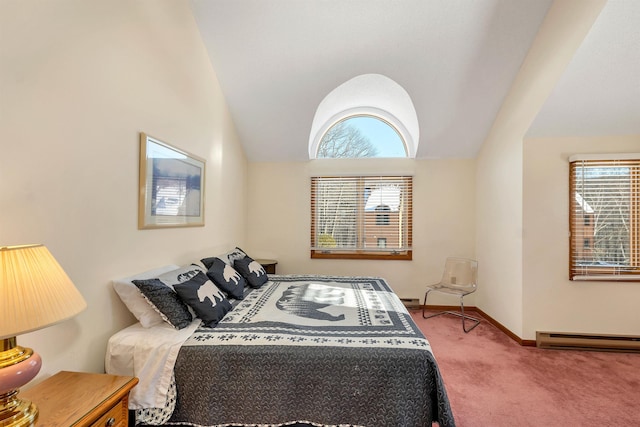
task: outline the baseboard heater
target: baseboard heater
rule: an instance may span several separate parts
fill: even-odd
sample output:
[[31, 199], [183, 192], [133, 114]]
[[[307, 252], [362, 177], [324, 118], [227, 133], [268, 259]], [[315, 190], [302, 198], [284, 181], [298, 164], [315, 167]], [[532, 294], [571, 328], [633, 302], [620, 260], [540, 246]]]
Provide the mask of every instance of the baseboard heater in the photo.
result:
[[536, 344], [538, 348], [559, 349], [587, 350], [600, 351], [627, 352], [640, 353], [640, 336], [594, 334], [546, 332], [537, 331], [536, 336]]

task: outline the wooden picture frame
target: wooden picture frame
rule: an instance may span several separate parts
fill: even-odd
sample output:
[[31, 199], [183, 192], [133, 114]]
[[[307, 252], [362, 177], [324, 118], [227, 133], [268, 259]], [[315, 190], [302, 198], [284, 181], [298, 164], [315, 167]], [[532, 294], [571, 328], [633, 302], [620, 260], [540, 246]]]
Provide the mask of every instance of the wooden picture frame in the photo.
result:
[[140, 138], [139, 199], [139, 206], [138, 229], [144, 229], [204, 226], [204, 210], [205, 160], [141, 132]]

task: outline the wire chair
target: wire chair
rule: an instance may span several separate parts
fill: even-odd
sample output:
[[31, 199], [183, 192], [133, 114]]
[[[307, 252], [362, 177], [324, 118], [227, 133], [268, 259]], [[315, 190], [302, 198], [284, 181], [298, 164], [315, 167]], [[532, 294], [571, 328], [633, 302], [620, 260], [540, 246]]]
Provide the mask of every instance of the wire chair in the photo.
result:
[[[478, 264], [476, 260], [464, 258], [450, 257], [446, 260], [443, 274], [441, 279], [438, 283], [428, 286], [425, 294], [422, 313], [423, 318], [427, 319], [433, 317], [445, 314], [455, 315], [462, 318], [462, 323], [463, 331], [467, 333], [474, 329], [480, 323], [480, 319], [466, 315], [465, 316], [463, 298], [477, 290], [477, 272]], [[429, 315], [425, 315], [428, 296], [430, 292], [437, 292], [459, 296], [460, 300], [460, 312], [454, 311], [442, 311]], [[469, 320], [472, 324], [471, 328], [467, 328], [465, 321]]]

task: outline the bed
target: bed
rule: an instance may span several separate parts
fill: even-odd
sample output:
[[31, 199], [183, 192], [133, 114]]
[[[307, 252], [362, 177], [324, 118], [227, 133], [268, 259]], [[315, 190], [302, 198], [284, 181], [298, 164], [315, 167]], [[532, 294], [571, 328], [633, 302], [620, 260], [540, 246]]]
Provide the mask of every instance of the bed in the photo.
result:
[[106, 359], [107, 372], [124, 375], [137, 375], [141, 380], [131, 397], [131, 406], [146, 423], [206, 426], [239, 425], [285, 425], [290, 422], [305, 421], [320, 425], [347, 425], [376, 427], [431, 426], [433, 420], [443, 426], [454, 426], [454, 420], [443, 382], [429, 344], [417, 327], [397, 296], [383, 278], [303, 275], [271, 275], [258, 287], [244, 286], [242, 299], [230, 299], [231, 307], [214, 325], [206, 325], [197, 316], [183, 329], [175, 329], [164, 322], [145, 327], [138, 323], [115, 334], [109, 341]]

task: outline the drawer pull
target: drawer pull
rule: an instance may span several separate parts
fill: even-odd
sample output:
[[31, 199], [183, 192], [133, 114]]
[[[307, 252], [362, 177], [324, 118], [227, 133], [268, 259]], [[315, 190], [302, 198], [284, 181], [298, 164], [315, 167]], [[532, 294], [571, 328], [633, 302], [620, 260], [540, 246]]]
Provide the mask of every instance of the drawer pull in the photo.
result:
[[107, 427], [112, 427], [114, 426], [116, 421], [115, 418], [111, 417], [107, 419], [105, 425]]

